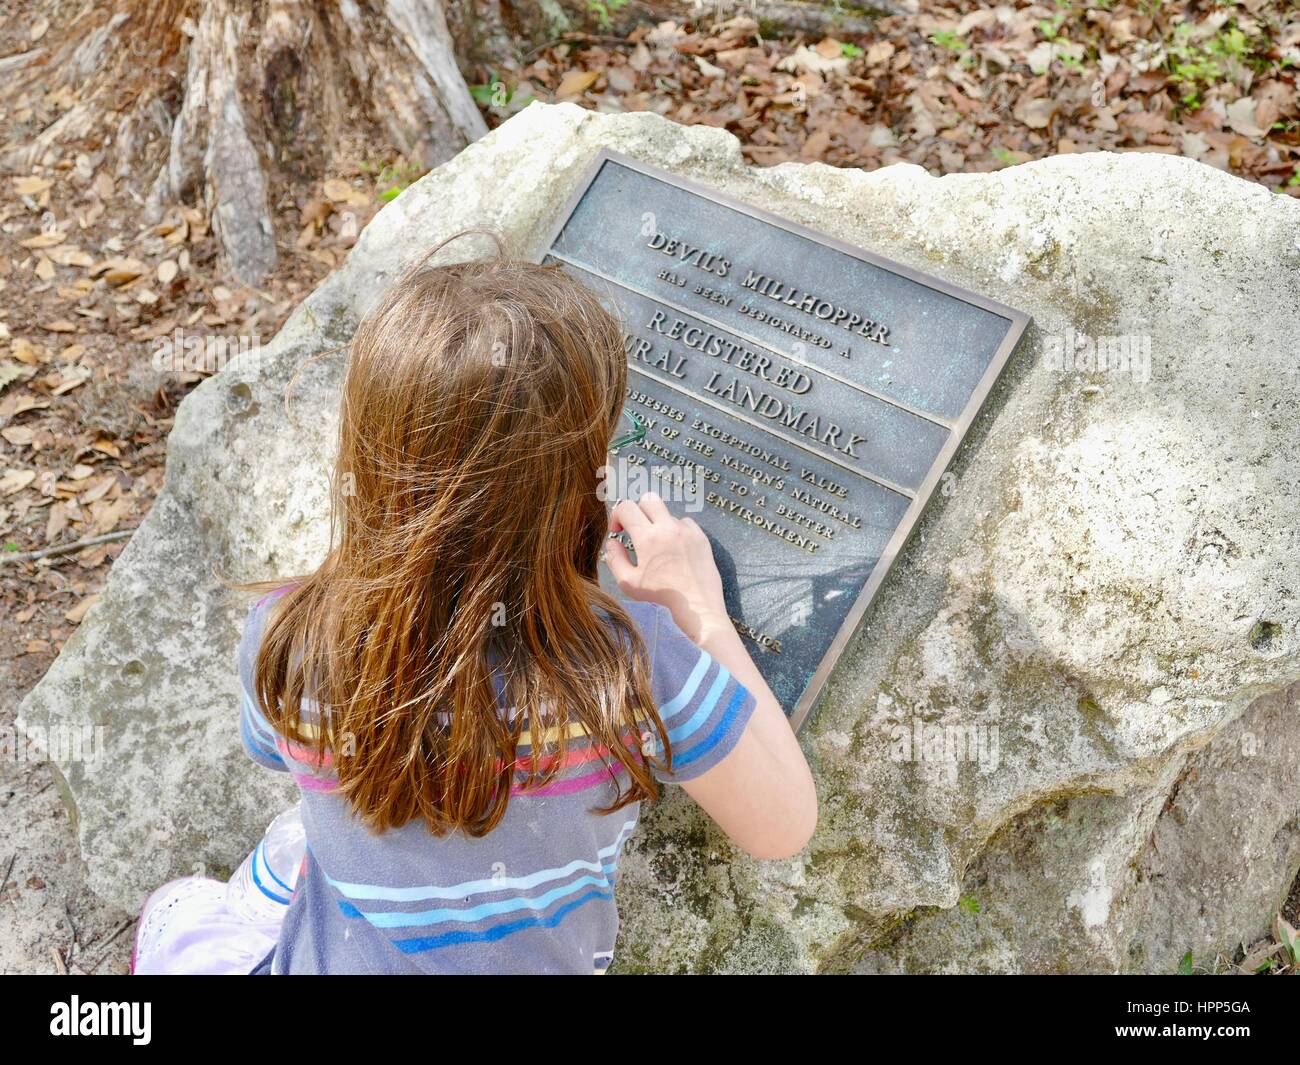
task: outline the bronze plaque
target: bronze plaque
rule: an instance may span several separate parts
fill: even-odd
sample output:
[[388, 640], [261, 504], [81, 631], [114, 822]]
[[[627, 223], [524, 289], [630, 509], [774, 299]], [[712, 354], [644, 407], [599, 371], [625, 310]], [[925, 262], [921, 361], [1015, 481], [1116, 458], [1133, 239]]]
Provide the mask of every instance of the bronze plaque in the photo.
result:
[[879, 588], [1030, 319], [1025, 314], [607, 149], [601, 152], [563, 213], [543, 255], [607, 297], [624, 326], [629, 368], [628, 403], [650, 427], [645, 441], [619, 454], [625, 484], [658, 490], [675, 513], [690, 513], [709, 534], [724, 581], [729, 612], [796, 729], [806, 717], [836, 660]]

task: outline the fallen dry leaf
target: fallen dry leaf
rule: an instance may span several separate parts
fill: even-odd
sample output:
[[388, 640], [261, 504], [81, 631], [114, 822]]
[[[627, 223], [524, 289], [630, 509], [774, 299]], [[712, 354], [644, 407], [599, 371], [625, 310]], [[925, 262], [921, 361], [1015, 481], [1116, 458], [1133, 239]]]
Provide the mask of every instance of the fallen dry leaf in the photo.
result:
[[52, 543], [69, 524], [67, 505], [60, 499], [50, 506], [44, 535], [46, 543]]
[[1032, 129], [1041, 129], [1048, 126], [1056, 110], [1056, 101], [1046, 98], [1040, 98], [1024, 103], [1017, 103], [1013, 113], [1016, 119]]
[[892, 58], [895, 52], [895, 46], [890, 41], [879, 41], [871, 45], [866, 51], [866, 60], [868, 64], [874, 66], [886, 63]]
[[556, 99], [567, 99], [579, 96], [593, 86], [599, 77], [599, 72], [591, 72], [579, 70], [572, 70], [565, 74], [556, 90]]
[[722, 68], [710, 63], [701, 56], [698, 55], [693, 57], [696, 64], [702, 75], [707, 78], [725, 77], [726, 71]]
[[104, 475], [97, 480], [93, 486], [82, 493], [79, 498], [83, 505], [89, 505], [104, 497], [116, 482], [115, 476], [110, 473]]
[[51, 389], [51, 395], [60, 396], [84, 384], [91, 377], [91, 373], [87, 370], [78, 373], [62, 375], [60, 382]]
[[85, 597], [75, 606], [63, 615], [68, 622], [74, 624], [79, 624], [93, 605], [101, 598], [100, 593], [95, 593]]
[[113, 531], [127, 513], [129, 506], [129, 501], [125, 498], [118, 498], [111, 501], [98, 503], [93, 509], [95, 528], [98, 534], [105, 534]]
[[118, 256], [106, 259], [95, 265], [90, 271], [90, 277], [103, 276], [108, 283], [115, 286], [120, 286], [134, 280], [142, 275], [146, 269], [143, 263], [136, 259]]
[[26, 374], [22, 367], [15, 363], [7, 362], [0, 363], [0, 392], [4, 391], [8, 386], [18, 380], [22, 379]]
[[79, 248], [70, 245], [53, 248], [48, 253], [49, 259], [60, 265], [78, 267], [90, 267], [94, 261], [90, 254]]
[[847, 73], [850, 61], [848, 57], [841, 55], [837, 58], [827, 58], [814, 49], [801, 45], [792, 55], [786, 57], [776, 64], [776, 69], [800, 74], [810, 72], [821, 74], [833, 73], [838, 74]]
[[53, 182], [48, 179], [40, 178], [32, 176], [15, 180], [14, 185], [15, 190], [19, 195], [34, 196], [50, 188]]
[[9, 469], [0, 478], [0, 495], [11, 495], [25, 488], [34, 482], [36, 478], [36, 472], [32, 470]]
[[1250, 96], [1246, 96], [1227, 106], [1227, 123], [1236, 132], [1245, 137], [1256, 139], [1264, 137], [1267, 131], [1255, 123], [1255, 102]]
[[42, 348], [40, 349], [25, 337], [18, 337], [13, 340], [11, 347], [11, 355], [17, 360], [28, 365], [36, 365], [44, 361], [46, 357]]
[[30, 444], [35, 436], [35, 431], [25, 426], [8, 426], [0, 431], [0, 435], [11, 444], [18, 447], [24, 447]]
[[52, 247], [64, 241], [66, 236], [63, 232], [55, 231], [48, 231], [18, 242], [23, 248], [38, 249]]

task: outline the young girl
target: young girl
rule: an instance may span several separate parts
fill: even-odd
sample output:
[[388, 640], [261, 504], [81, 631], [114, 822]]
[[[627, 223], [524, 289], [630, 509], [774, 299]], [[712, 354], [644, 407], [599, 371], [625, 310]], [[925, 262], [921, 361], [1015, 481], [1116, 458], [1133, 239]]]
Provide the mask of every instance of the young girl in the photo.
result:
[[[695, 521], [675, 518], [654, 494], [606, 508], [601, 489], [612, 445], [624, 444], [626, 365], [621, 329], [593, 293], [555, 267], [496, 259], [414, 269], [393, 287], [361, 324], [353, 343], [343, 391], [334, 496], [334, 547], [317, 570], [262, 599], [249, 614], [239, 655], [243, 743], [259, 765], [291, 773], [300, 788], [306, 852], [294, 884], [253, 861], [255, 882], [289, 902], [274, 948], [253, 968], [258, 973], [600, 973], [612, 962], [618, 924], [614, 888], [619, 859], [644, 800], [653, 800], [664, 783], [680, 785], [740, 847], [759, 859], [789, 857], [804, 847], [816, 823], [812, 778], [788, 722], [730, 623], [709, 541]], [[147, 950], [138, 950], [137, 972], [201, 967], [205, 927], [218, 954], [230, 929], [204, 905], [188, 917], [171, 884], [146, 904]], [[601, 591], [596, 567], [603, 556], [627, 602]], [[240, 955], [271, 941], [244, 928]]]

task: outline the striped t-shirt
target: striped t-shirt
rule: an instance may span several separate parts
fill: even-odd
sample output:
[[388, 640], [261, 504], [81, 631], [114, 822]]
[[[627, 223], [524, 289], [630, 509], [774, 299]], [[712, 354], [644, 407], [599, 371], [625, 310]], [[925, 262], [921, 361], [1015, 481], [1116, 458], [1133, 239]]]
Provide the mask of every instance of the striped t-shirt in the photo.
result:
[[[578, 724], [571, 726], [563, 769], [551, 783], [533, 790], [513, 792], [504, 819], [481, 839], [457, 832], [438, 839], [418, 820], [376, 835], [335, 792], [328, 756], [320, 767], [315, 751], [298, 748], [279, 736], [262, 714], [252, 693], [253, 664], [276, 593], [260, 601], [249, 614], [239, 652], [242, 698], [241, 733], [247, 753], [262, 766], [290, 773], [299, 786], [308, 852], [292, 895], [266, 875], [263, 890], [288, 906], [277, 947], [255, 971], [274, 974], [377, 973], [602, 973], [612, 961], [619, 921], [613, 893], [621, 850], [638, 822], [639, 802], [603, 816], [592, 811], [611, 802], [615, 792], [606, 763]], [[716, 660], [685, 637], [664, 607], [631, 601], [623, 603], [649, 650], [654, 696], [673, 748], [672, 771], [655, 775], [664, 783], [681, 782], [705, 773], [735, 747], [754, 708], [754, 697]], [[534, 738], [524, 733], [518, 758], [529, 759]]]

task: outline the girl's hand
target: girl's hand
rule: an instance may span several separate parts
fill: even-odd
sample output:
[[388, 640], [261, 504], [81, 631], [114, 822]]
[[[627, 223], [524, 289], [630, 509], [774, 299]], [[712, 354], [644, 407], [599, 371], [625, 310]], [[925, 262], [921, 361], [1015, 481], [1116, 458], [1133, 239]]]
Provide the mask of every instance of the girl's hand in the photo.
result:
[[707, 536], [693, 519], [675, 519], [656, 493], [645, 493], [638, 502], [623, 499], [611, 510], [610, 537], [626, 530], [638, 559], [634, 565], [624, 545], [617, 538], [606, 541], [606, 561], [621, 591], [632, 599], [657, 603], [669, 609], [677, 626], [697, 645], [718, 628], [733, 629], [724, 602], [722, 582]]

